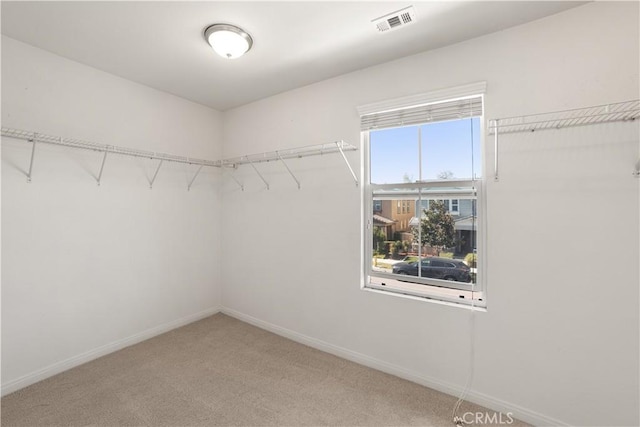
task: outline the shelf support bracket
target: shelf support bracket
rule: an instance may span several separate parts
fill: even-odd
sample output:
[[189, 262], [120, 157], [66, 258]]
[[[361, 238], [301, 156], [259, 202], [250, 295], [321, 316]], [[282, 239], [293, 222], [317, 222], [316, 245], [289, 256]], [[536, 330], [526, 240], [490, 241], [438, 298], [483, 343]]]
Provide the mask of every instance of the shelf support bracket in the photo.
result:
[[638, 160], [637, 164], [636, 162], [636, 167], [633, 173], [633, 176], [636, 176], [634, 177], [639, 178], [640, 176], [640, 160]]
[[27, 175], [27, 182], [30, 183], [32, 179], [32, 172], [34, 159], [36, 143], [37, 139], [37, 133], [33, 133], [33, 137], [30, 141], [32, 142], [32, 149], [30, 158], [29, 169]]
[[200, 165], [195, 174], [191, 180], [188, 186], [188, 191], [189, 191], [200, 172], [203, 167], [203, 165]]
[[498, 154], [499, 144], [498, 140], [499, 126], [499, 119], [495, 119], [497, 120], [494, 120], [494, 181], [499, 181], [498, 166]]
[[108, 152], [106, 150], [103, 155], [103, 156], [100, 169], [97, 178], [97, 185], [100, 186], [101, 182], [101, 178], [103, 173], [104, 167], [106, 160]]
[[269, 190], [269, 184], [255, 166], [253, 162], [247, 157], [247, 160], [254, 170], [265, 184], [266, 185], [266, 189]]
[[336, 141], [335, 144], [341, 155], [351, 174], [355, 182], [356, 188], [358, 185], [358, 180], [355, 173], [352, 168], [342, 148], [342, 145], [343, 141]]
[[150, 189], [154, 188], [153, 187], [154, 182], [163, 163], [163, 159], [162, 161], [161, 159], [158, 165], [151, 181], [150, 182]]
[[298, 189], [300, 189], [301, 188], [299, 180], [296, 177], [290, 169], [287, 164], [282, 157], [278, 151], [276, 151], [276, 154], [279, 159], [283, 164], [289, 173], [295, 181], [297, 185]]
[[[239, 182], [235, 176], [234, 176], [232, 171], [228, 174], [232, 179], [232, 180], [236, 182], [236, 183], [241, 189], [241, 191], [244, 191], [244, 185]], [[224, 172], [224, 163], [222, 166]], [[235, 166], [234, 167], [235, 169]]]

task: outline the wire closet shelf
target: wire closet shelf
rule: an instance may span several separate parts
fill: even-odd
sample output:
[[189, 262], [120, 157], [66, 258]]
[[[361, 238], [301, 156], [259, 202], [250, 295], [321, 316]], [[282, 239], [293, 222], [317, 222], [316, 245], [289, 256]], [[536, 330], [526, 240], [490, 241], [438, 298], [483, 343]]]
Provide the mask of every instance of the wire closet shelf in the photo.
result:
[[[488, 131], [490, 135], [494, 135], [494, 179], [498, 181], [498, 149], [499, 135], [512, 133], [533, 132], [541, 130], [547, 130], [614, 122], [634, 121], [640, 117], [640, 99], [575, 109], [564, 110], [552, 112], [511, 117], [492, 119], [488, 121]], [[637, 168], [633, 175], [639, 176], [640, 172]]]
[[495, 119], [489, 121], [489, 134], [502, 133], [531, 132], [539, 130], [552, 129], [558, 129], [566, 127], [589, 125], [601, 123], [634, 120], [640, 117], [640, 99], [622, 102], [589, 107], [545, 113]]
[[336, 153], [356, 150], [358, 148], [341, 140], [336, 142], [300, 147], [292, 149], [280, 150], [269, 152], [239, 156], [222, 160], [223, 166], [238, 166], [244, 164], [277, 161], [298, 158]]
[[[31, 155], [26, 181], [31, 182], [34, 155], [37, 143], [43, 143], [95, 151], [103, 153], [102, 163], [96, 179], [99, 186], [108, 153], [150, 159], [160, 161], [150, 183], [151, 189], [163, 162], [174, 162], [199, 166], [188, 187], [189, 190], [203, 167], [213, 167], [225, 169], [236, 168], [241, 165], [250, 164], [264, 182], [269, 186], [265, 179], [254, 165], [258, 163], [276, 161], [282, 162], [300, 189], [300, 182], [284, 160], [336, 153], [340, 153], [357, 185], [358, 181], [354, 171], [344, 153], [348, 151], [356, 151], [357, 147], [342, 141], [269, 152], [247, 155], [220, 160], [209, 160], [156, 152], [133, 149], [119, 146], [95, 143], [79, 139], [59, 137], [31, 131], [15, 129], [7, 127], [1, 127], [1, 136], [25, 141], [32, 144]], [[243, 190], [245, 187], [238, 183]]]
[[[354, 181], [356, 186], [358, 186], [358, 179], [345, 154], [348, 151], [356, 151], [357, 147], [341, 140], [330, 143], [306, 146], [291, 149], [279, 150], [224, 159], [221, 162], [223, 168], [231, 168], [236, 169], [239, 165], [249, 164], [264, 183], [268, 190], [270, 187], [267, 181], [254, 164], [269, 162], [281, 162], [284, 166], [297, 185], [300, 190], [300, 182], [296, 176], [289, 167], [286, 160], [314, 156], [318, 156], [339, 153], [347, 167]], [[231, 175], [232, 179], [244, 190], [244, 186]]]
[[108, 153], [173, 162], [214, 167], [220, 167], [220, 161], [214, 161], [187, 157], [170, 154], [148, 151], [139, 150], [118, 146], [96, 143], [74, 138], [66, 138], [28, 131], [2, 127], [1, 132], [2, 136], [23, 140], [31, 142], [52, 144], [75, 148], [84, 149]]

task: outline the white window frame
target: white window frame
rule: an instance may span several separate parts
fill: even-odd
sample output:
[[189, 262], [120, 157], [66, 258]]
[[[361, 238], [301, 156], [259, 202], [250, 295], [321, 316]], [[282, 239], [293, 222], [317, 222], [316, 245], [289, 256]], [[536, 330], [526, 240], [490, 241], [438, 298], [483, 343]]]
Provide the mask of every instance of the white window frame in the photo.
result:
[[[486, 206], [484, 196], [485, 180], [480, 178], [471, 181], [451, 180], [437, 180], [415, 183], [380, 185], [372, 184], [370, 180], [370, 130], [361, 130], [362, 171], [363, 183], [361, 187], [363, 220], [363, 253], [361, 289], [388, 294], [460, 306], [486, 308], [487, 295], [486, 288], [487, 264], [485, 254]], [[379, 271], [373, 271], [373, 254], [372, 223], [374, 191], [378, 200], [385, 192], [385, 187], [389, 187], [389, 199], [397, 199], [403, 196], [397, 192], [400, 187], [404, 187], [408, 194], [416, 195], [416, 187], [430, 188], [428, 199], [458, 199], [458, 211], [454, 214], [459, 215], [459, 200], [465, 198], [475, 199], [477, 214], [476, 251], [478, 260], [476, 282], [472, 284], [411, 276], [411, 282], [400, 282], [397, 275]], [[481, 83], [473, 85], [411, 97], [359, 107], [360, 114], [406, 108], [413, 106], [469, 97], [482, 97], [483, 104], [486, 84]], [[484, 149], [484, 116], [480, 116], [480, 134], [477, 141]], [[460, 196], [452, 197], [450, 188], [457, 185], [468, 190], [461, 190]], [[433, 193], [439, 188], [450, 187], [439, 194]], [[468, 191], [469, 185], [473, 188], [471, 195]], [[483, 158], [479, 161], [484, 164]]]
[[[459, 203], [460, 199], [452, 198], [440, 198], [438, 199], [431, 199], [427, 200], [426, 207], [426, 209], [429, 209], [430, 204], [431, 200], [436, 200], [446, 202], [445, 205], [447, 209], [447, 210], [451, 215], [455, 216], [459, 215]], [[456, 211], [452, 210], [453, 206], [453, 201], [457, 201], [456, 207], [457, 207]]]
[[[460, 199], [449, 199], [449, 211], [451, 214], [452, 215], [459, 215], [460, 211], [459, 210], [460, 203]], [[456, 208], [454, 211], [453, 206], [453, 202], [456, 201]]]

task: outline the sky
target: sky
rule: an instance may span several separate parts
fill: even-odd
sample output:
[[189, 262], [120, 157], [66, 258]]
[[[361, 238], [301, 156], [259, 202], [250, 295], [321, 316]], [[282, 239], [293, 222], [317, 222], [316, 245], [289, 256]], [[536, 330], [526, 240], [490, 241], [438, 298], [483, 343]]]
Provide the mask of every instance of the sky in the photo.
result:
[[[380, 130], [370, 132], [371, 182], [378, 184], [405, 182], [404, 176], [408, 176], [412, 182], [419, 180], [438, 179], [439, 174], [446, 171], [453, 172], [452, 178], [462, 179], [481, 176], [481, 157], [480, 118], [458, 120]], [[421, 128], [421, 143], [419, 137], [419, 128]], [[422, 166], [422, 176], [420, 176], [420, 162]], [[421, 144], [421, 162], [419, 148]]]

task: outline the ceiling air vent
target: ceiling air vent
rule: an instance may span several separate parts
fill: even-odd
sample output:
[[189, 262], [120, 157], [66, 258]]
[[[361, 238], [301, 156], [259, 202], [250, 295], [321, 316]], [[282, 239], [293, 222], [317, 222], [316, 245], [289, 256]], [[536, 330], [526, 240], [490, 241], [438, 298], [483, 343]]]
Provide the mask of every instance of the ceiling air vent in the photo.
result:
[[415, 11], [413, 5], [381, 17], [373, 20], [373, 24], [375, 25], [379, 32], [386, 32], [390, 30], [399, 28], [415, 22], [416, 18]]

